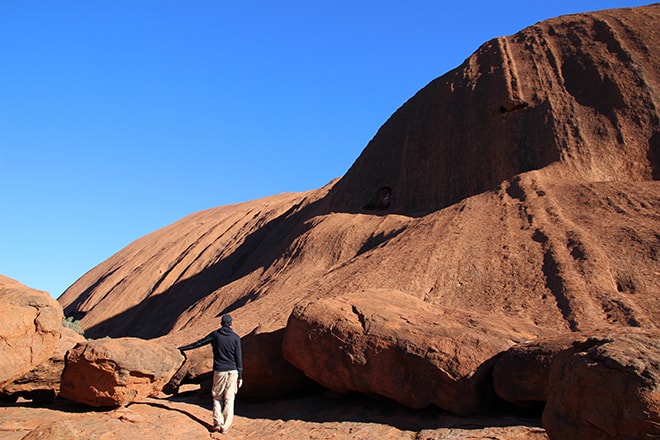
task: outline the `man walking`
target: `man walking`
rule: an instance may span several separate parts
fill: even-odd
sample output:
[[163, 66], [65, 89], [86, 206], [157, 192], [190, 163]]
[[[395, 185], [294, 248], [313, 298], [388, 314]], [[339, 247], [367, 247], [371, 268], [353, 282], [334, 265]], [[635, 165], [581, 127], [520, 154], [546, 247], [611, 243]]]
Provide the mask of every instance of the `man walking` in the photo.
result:
[[214, 432], [226, 433], [233, 421], [234, 413], [234, 402], [235, 396], [242, 384], [242, 357], [240, 337], [231, 328], [232, 318], [228, 313], [221, 317], [221, 327], [198, 341], [178, 348], [182, 351], [190, 350], [210, 343], [213, 348], [213, 383], [212, 387]]

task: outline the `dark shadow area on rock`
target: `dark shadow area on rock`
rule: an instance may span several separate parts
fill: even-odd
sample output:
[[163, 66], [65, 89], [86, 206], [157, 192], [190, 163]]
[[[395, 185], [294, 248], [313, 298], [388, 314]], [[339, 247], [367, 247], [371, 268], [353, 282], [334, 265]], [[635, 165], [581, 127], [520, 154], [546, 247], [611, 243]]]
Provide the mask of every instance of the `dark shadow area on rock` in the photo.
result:
[[[213, 427], [213, 425], [208, 423], [187, 411], [177, 408], [173, 408], [163, 404], [152, 402], [136, 402], [146, 405], [166, 410], [171, 411], [175, 411], [181, 413], [195, 422], [203, 426], [210, 431]], [[208, 410], [212, 411], [211, 405], [209, 403]]]
[[647, 156], [652, 168], [652, 176], [653, 180], [660, 180], [660, 130], [654, 132], [654, 133], [649, 140], [649, 148]]
[[[91, 338], [132, 336], [148, 339], [159, 337], [169, 333], [179, 315], [203, 298], [258, 269], [265, 271], [279, 258], [295, 239], [309, 230], [311, 226], [307, 220], [327, 213], [323, 199], [301, 208], [300, 204], [292, 206], [289, 210], [256, 230], [230, 255], [189, 278], [181, 280], [159, 295], [148, 297], [135, 306], [119, 314], [85, 330], [86, 336]], [[244, 305], [258, 298], [259, 292], [250, 291], [236, 297], [222, 299], [227, 302], [220, 315], [231, 312]], [[73, 305], [64, 310], [67, 316], [75, 316]]]

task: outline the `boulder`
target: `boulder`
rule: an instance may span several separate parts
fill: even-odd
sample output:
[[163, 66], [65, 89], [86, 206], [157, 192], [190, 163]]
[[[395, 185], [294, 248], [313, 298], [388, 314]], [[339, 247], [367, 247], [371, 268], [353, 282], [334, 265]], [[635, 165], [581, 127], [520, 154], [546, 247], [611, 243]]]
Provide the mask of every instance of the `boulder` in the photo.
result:
[[48, 359], [54, 352], [60, 337], [63, 315], [62, 307], [46, 292], [36, 290], [23, 285], [12, 279], [0, 275], [0, 389], [4, 386]]
[[60, 395], [69, 400], [98, 407], [114, 407], [121, 406], [158, 393], [182, 364], [184, 358], [176, 349], [165, 347], [154, 342], [135, 338], [125, 338], [113, 339], [108, 338], [88, 341], [77, 345], [67, 353], [60, 388]]
[[28, 372], [22, 375], [0, 388], [0, 397], [4, 400], [14, 400], [19, 397], [21, 397], [38, 402], [47, 402], [51, 401], [59, 394], [60, 382], [61, 377], [64, 367], [64, 359], [68, 350], [72, 348], [77, 344], [85, 341], [84, 337], [78, 333], [68, 328], [63, 327], [60, 339], [51, 357]]
[[177, 394], [181, 385], [186, 384], [200, 384], [212, 381], [213, 360], [211, 346], [207, 345], [194, 350], [190, 350], [183, 353], [184, 361], [168, 382], [163, 388], [163, 392], [167, 394]]
[[284, 357], [309, 377], [327, 388], [342, 393], [354, 391], [388, 397], [408, 407], [423, 408], [433, 404], [459, 415], [471, 414], [487, 408], [493, 396], [490, 390], [490, 370], [494, 356], [519, 342], [536, 337], [538, 329], [463, 311], [434, 306], [401, 292], [372, 290], [296, 306], [289, 319], [283, 344]]
[[497, 396], [508, 402], [521, 407], [533, 407], [545, 402], [548, 397], [550, 368], [552, 361], [557, 354], [572, 347], [574, 343], [584, 342], [589, 336], [582, 334], [569, 333], [559, 336], [542, 338], [532, 341], [520, 343], [510, 348], [499, 356], [493, 368], [493, 386]]
[[561, 352], [554, 358], [550, 370], [548, 399], [542, 417], [543, 425], [551, 439], [585, 438], [592, 439], [635, 439], [660, 437], [660, 332], [620, 331], [589, 338], [571, 349]]
[[242, 345], [244, 369], [244, 384], [240, 391], [241, 397], [254, 401], [263, 401], [287, 397], [311, 388], [314, 384], [303, 372], [292, 365], [283, 358], [282, 346], [285, 328], [271, 332], [263, 332], [257, 328], [242, 339]]

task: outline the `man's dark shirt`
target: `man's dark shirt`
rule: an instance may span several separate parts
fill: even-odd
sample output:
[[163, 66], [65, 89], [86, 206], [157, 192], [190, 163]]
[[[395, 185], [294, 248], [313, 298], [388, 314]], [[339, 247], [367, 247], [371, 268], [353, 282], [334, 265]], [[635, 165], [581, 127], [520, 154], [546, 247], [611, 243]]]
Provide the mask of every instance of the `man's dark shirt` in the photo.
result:
[[229, 326], [224, 326], [219, 329], [214, 331], [207, 336], [194, 343], [178, 348], [183, 351], [196, 348], [210, 343], [213, 347], [214, 371], [218, 371], [222, 372], [226, 371], [237, 370], [239, 375], [239, 380], [242, 379], [242, 355], [240, 338]]

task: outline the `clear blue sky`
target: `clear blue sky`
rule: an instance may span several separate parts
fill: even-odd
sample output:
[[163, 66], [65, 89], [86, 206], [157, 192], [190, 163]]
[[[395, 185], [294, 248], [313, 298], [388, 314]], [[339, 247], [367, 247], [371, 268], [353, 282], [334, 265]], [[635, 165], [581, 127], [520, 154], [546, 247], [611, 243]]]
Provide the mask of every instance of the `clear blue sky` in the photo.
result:
[[568, 13], [649, 4], [641, 1], [426, 1], [354, 0], [246, 1], [0, 0], [0, 273], [57, 297], [84, 273], [136, 239], [196, 211], [285, 192], [315, 189], [344, 174], [385, 120], [420, 88], [458, 65], [488, 39], [513, 33], [538, 21]]

